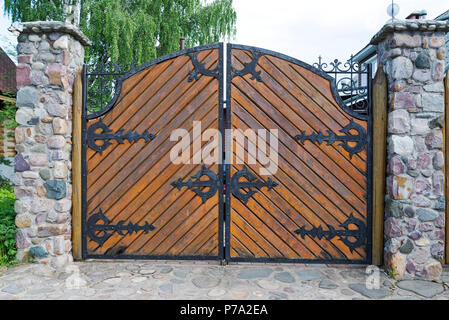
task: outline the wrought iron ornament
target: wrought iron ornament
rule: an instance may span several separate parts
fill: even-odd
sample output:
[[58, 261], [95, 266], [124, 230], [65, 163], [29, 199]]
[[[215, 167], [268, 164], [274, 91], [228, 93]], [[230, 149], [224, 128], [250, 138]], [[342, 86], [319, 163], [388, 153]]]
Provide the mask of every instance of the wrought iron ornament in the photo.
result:
[[[267, 187], [268, 191], [277, 186], [279, 183], [275, 182], [269, 177], [267, 181], [259, 180], [252, 174], [248, 171], [246, 165], [243, 169], [239, 171], [234, 174], [231, 180], [231, 190], [233, 195], [237, 198], [241, 200], [246, 204], [248, 200], [253, 195], [259, 191], [263, 187]], [[240, 189], [248, 189], [248, 192], [246, 193], [241, 192]], [[240, 181], [240, 177], [241, 178], [245, 177], [247, 181]]]
[[[181, 178], [177, 180], [172, 182], [171, 185], [179, 190], [183, 187], [186, 187], [196, 193], [201, 198], [203, 203], [208, 199], [214, 196], [218, 190], [218, 186], [219, 180], [216, 174], [212, 171], [208, 169], [203, 165], [200, 171], [199, 171], [194, 175], [186, 182], [183, 182]], [[210, 178], [207, 180], [200, 180], [202, 176], [206, 176]], [[202, 191], [202, 188], [208, 188], [207, 191]]]
[[[124, 133], [124, 129], [121, 129], [115, 133], [111, 133], [112, 131], [107, 125], [103, 123], [101, 117], [100, 120], [89, 127], [87, 131], [87, 143], [90, 148], [102, 154], [105, 149], [113, 143], [109, 140], [116, 140], [119, 144], [123, 144], [125, 139], [131, 143], [136, 142], [141, 139], [145, 140], [145, 142], [152, 140], [156, 137], [155, 135], [150, 133], [146, 130], [143, 134], [139, 134], [135, 132], [131, 131]], [[103, 141], [102, 145], [95, 142], [99, 140]], [[97, 132], [97, 130], [101, 130], [101, 132]]]
[[[125, 221], [123, 220], [119, 221], [116, 225], [110, 225], [111, 220], [108, 219], [100, 208], [99, 212], [91, 216], [87, 221], [87, 233], [90, 238], [101, 246], [112, 236], [114, 232], [116, 232], [123, 237], [126, 230], [129, 235], [142, 231], [146, 234], [150, 231], [154, 230], [156, 228], [147, 222], [143, 225], [135, 224], [131, 222], [125, 225]], [[102, 236], [97, 235], [98, 232], [103, 232]], [[98, 223], [99, 221], [103, 221], [103, 225]]]
[[319, 56], [318, 63], [314, 63], [313, 67], [330, 75], [335, 79], [336, 88], [344, 103], [351, 109], [361, 114], [367, 114], [369, 105], [369, 94], [371, 78], [371, 71], [369, 64], [354, 62], [352, 57], [344, 63], [336, 59], [329, 63], [322, 62], [321, 56]]
[[187, 54], [190, 58], [194, 68], [193, 70], [189, 72], [188, 82], [192, 82], [194, 80], [199, 80], [198, 74], [199, 75], [200, 74], [217, 78], [219, 78], [220, 65], [219, 67], [219, 64], [216, 68], [212, 69], [208, 69], [206, 68], [204, 63], [200, 63], [197, 56], [199, 52], [197, 51], [198, 52], [187, 53]]
[[259, 51], [256, 50], [251, 48], [246, 49], [251, 52], [252, 58], [251, 62], [247, 63], [243, 63], [244, 67], [240, 70], [236, 69], [231, 63], [231, 79], [237, 76], [241, 76], [242, 77], [246, 75], [246, 74], [250, 74], [252, 75], [250, 79], [255, 80], [259, 82], [262, 82], [261, 75], [260, 77], [261, 71], [256, 71], [256, 67], [260, 58], [264, 55], [264, 54]]
[[[338, 145], [342, 146], [349, 154], [351, 159], [354, 154], [361, 152], [364, 148], [367, 142], [367, 135], [365, 129], [360, 125], [355, 122], [351, 119], [349, 124], [343, 128], [338, 130], [346, 135], [338, 135], [333, 132], [326, 129], [327, 135], [323, 134], [320, 130], [316, 133], [306, 134], [305, 130], [301, 131], [301, 133], [295, 136], [295, 139], [299, 141], [303, 144], [308, 140], [314, 143], [322, 144], [325, 140], [327, 143], [327, 145], [331, 145], [337, 141], [341, 141]], [[354, 146], [350, 146], [347, 142], [353, 142], [357, 143]], [[349, 130], [353, 130], [357, 131], [357, 134], [351, 134]]]
[[[362, 220], [356, 218], [351, 214], [349, 218], [343, 223], [339, 225], [342, 229], [338, 230], [331, 226], [327, 225], [328, 230], [323, 230], [322, 226], [317, 227], [313, 227], [307, 231], [305, 225], [293, 232], [299, 235], [304, 239], [306, 235], [312, 238], [316, 238], [320, 239], [324, 238], [329, 241], [338, 236], [340, 241], [347, 245], [351, 252], [355, 249], [362, 246], [364, 242], [366, 234], [366, 226]], [[353, 230], [348, 229], [349, 225], [354, 225], [358, 228]], [[350, 237], [354, 237], [356, 239], [353, 241], [349, 240]]]

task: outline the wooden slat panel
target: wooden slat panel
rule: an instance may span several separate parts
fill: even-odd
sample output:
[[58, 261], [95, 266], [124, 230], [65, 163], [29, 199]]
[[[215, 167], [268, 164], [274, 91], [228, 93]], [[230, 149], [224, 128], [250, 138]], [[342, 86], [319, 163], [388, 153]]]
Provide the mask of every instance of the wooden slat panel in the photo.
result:
[[72, 123], [73, 146], [72, 153], [72, 184], [73, 182], [72, 191], [72, 249], [74, 258], [78, 260], [82, 259], [82, 177], [82, 165], [81, 167], [82, 159], [82, 93], [82, 70], [78, 70], [76, 74], [74, 85]]
[[[157, 137], [149, 142], [139, 141], [130, 144], [127, 140], [121, 145], [115, 141], [101, 154], [88, 150], [87, 155], [87, 219], [100, 210], [112, 221], [108, 224], [118, 224], [121, 220], [125, 225], [130, 222], [141, 225], [147, 222], [156, 228], [152, 231], [121, 235], [116, 232], [101, 246], [90, 238], [86, 239], [88, 254], [98, 256], [119, 255], [148, 257], [193, 256], [218, 257], [220, 252], [219, 245], [219, 191], [204, 203], [193, 191], [184, 187], [179, 191], [170, 184], [179, 178], [186, 181], [201, 169], [201, 164], [173, 164], [170, 160], [170, 150], [179, 141], [170, 141], [170, 135], [174, 129], [185, 129], [192, 138], [193, 121], [201, 121], [202, 130], [219, 128], [219, 82], [216, 78], [199, 74], [199, 80], [188, 81], [189, 73], [193, 68], [190, 58], [186, 54], [161, 62], [137, 73], [123, 82], [120, 95], [112, 109], [100, 118], [114, 132], [121, 130], [142, 133], [146, 130]], [[211, 70], [218, 64], [219, 49], [209, 49], [198, 52], [198, 61]], [[214, 164], [208, 168], [218, 175], [218, 165]], [[88, 127], [99, 120], [89, 120]], [[200, 141], [201, 146], [207, 145], [208, 141]]]
[[447, 72], [444, 80], [445, 100], [445, 113], [444, 137], [445, 145], [444, 143], [445, 165], [445, 194], [446, 204], [445, 209], [446, 216], [445, 233], [446, 237], [445, 242], [445, 261], [448, 265], [449, 263], [449, 223], [446, 222], [449, 221], [449, 183], [448, 179], [449, 167], [449, 137], [448, 139], [449, 132], [448, 128], [449, 124], [449, 72]]
[[[256, 70], [261, 72], [261, 83], [252, 78], [251, 74], [233, 77], [228, 91], [231, 95], [228, 99], [230, 106], [230, 129], [277, 129], [279, 134], [279, 155], [278, 170], [270, 177], [279, 184], [271, 190], [262, 188], [245, 203], [231, 195], [230, 203], [229, 240], [229, 253], [231, 258], [256, 258], [308, 260], [368, 261], [366, 246], [357, 248], [351, 252], [350, 248], [337, 237], [330, 240], [307, 236], [303, 239], [293, 231], [303, 226], [309, 229], [316, 227], [342, 229], [341, 225], [351, 214], [367, 224], [368, 211], [367, 196], [367, 148], [353, 157], [337, 143], [320, 145], [307, 141], [303, 144], [293, 138], [303, 130], [308, 134], [320, 131], [324, 133], [330, 130], [340, 135], [340, 130], [352, 120], [368, 131], [367, 122], [353, 118], [340, 107], [332, 94], [329, 81], [299, 65], [268, 54], [259, 59]], [[251, 63], [252, 55], [248, 50], [232, 49], [231, 60], [235, 69], [242, 70], [245, 63]], [[263, 166], [259, 163], [251, 164], [245, 156], [244, 164], [258, 180], [266, 180], [271, 176], [260, 176], [257, 169]], [[235, 164], [229, 167], [231, 177], [244, 166]], [[250, 137], [243, 146], [246, 151], [256, 143]], [[237, 157], [234, 145], [231, 157], [235, 161]]]
[[388, 97], [386, 76], [381, 65], [380, 65], [375, 76], [373, 86], [373, 233], [372, 231], [373, 240], [372, 263], [375, 265], [381, 265], [383, 260], [383, 230], [384, 218], [385, 184], [386, 162], [386, 141], [388, 117], [387, 112], [387, 105]]

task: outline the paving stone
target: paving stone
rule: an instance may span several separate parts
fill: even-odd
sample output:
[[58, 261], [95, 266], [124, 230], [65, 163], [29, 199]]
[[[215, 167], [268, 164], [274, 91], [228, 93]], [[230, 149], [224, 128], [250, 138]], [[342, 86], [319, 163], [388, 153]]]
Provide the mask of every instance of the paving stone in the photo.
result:
[[160, 271], [161, 274], [166, 274], [170, 273], [173, 269], [172, 267], [163, 267]]
[[321, 271], [312, 269], [308, 270], [300, 270], [296, 271], [296, 273], [302, 281], [309, 281], [323, 278], [324, 276], [324, 275]]
[[50, 293], [55, 291], [55, 289], [51, 288], [38, 288], [40, 289], [35, 289], [27, 291], [27, 295], [40, 295]]
[[275, 292], [271, 291], [269, 293], [271, 298], [272, 297], [278, 297], [278, 298], [283, 300], [288, 299], [288, 295], [286, 293], [280, 292]]
[[134, 283], [140, 283], [145, 281], [149, 279], [146, 277], [134, 277], [136, 278], [132, 278], [131, 281]]
[[192, 279], [192, 282], [196, 287], [201, 288], [211, 288], [216, 286], [220, 283], [220, 279], [204, 276], [199, 276], [201, 277], [196, 277]]
[[236, 299], [246, 299], [249, 295], [250, 294], [246, 291], [238, 290], [236, 290], [232, 292], [232, 297]]
[[431, 298], [438, 294], [442, 293], [444, 290], [443, 285], [433, 282], [421, 280], [405, 280], [397, 283], [397, 285], [399, 288], [413, 292], [427, 298]]
[[171, 284], [164, 284], [160, 286], [159, 285], [159, 289], [164, 292], [168, 294], [173, 294], [173, 285]]
[[379, 289], [367, 289], [366, 285], [364, 284], [356, 283], [358, 284], [349, 284], [348, 287], [366, 297], [373, 299], [381, 299], [391, 295], [391, 291], [386, 289], [381, 288]]
[[12, 284], [2, 289], [1, 291], [7, 293], [15, 295], [20, 293], [24, 291], [24, 288], [20, 286], [18, 286], [14, 284]]
[[174, 284], [184, 284], [185, 282], [184, 280], [176, 279], [171, 279], [170, 282]]
[[143, 275], [148, 275], [153, 274], [157, 271], [154, 269], [142, 269], [138, 272]]
[[270, 276], [273, 271], [271, 268], [252, 268], [243, 271], [239, 273], [237, 277], [241, 279], [249, 279], [266, 278]]
[[341, 294], [345, 295], [346, 296], [351, 296], [355, 295], [355, 292], [349, 289], [344, 288], [344, 289], [341, 290]]
[[115, 294], [122, 297], [130, 296], [135, 293], [136, 290], [132, 288], [120, 288], [120, 289], [115, 291]]
[[282, 272], [274, 275], [274, 278], [279, 281], [281, 282], [288, 283], [293, 283], [295, 282], [295, 278], [288, 272]]
[[365, 270], [345, 270], [340, 273], [340, 275], [344, 278], [350, 280], [361, 279], [365, 279], [366, 275]]
[[104, 280], [104, 283], [111, 285], [115, 285], [120, 283], [123, 280], [120, 278], [111, 278]]
[[187, 277], [187, 273], [182, 271], [174, 271], [173, 274], [177, 277], [181, 278], [185, 278]]
[[325, 289], [335, 289], [339, 286], [332, 281], [328, 279], [324, 279], [320, 281], [319, 286], [320, 288]]
[[257, 283], [261, 288], [271, 290], [275, 290], [279, 288], [280, 287], [279, 283], [276, 282], [271, 280], [265, 279], [260, 279], [262, 280], [258, 280]]
[[224, 296], [222, 295], [226, 294], [226, 290], [224, 289], [219, 288], [215, 288], [213, 289], [208, 292], [208, 296], [211, 297], [215, 297]]
[[253, 291], [252, 294], [257, 297], [261, 297], [265, 296], [265, 292], [261, 291]]

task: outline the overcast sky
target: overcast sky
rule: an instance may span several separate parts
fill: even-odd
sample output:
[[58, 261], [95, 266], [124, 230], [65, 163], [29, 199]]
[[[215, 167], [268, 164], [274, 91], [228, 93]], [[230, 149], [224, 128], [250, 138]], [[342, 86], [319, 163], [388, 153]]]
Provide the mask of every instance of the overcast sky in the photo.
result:
[[[350, 55], [357, 52], [367, 44], [371, 38], [389, 18], [385, 10], [392, 0], [233, 0], [237, 15], [237, 33], [236, 38], [230, 41], [236, 43], [261, 47], [289, 55], [309, 63], [317, 62], [318, 55], [322, 55], [324, 60], [329, 61], [335, 58], [342, 60], [348, 59]], [[397, 18], [403, 19], [412, 11], [425, 9], [428, 13], [427, 19], [432, 19], [449, 9], [449, 0], [394, 0], [401, 7]], [[0, 46], [4, 46], [5, 36], [13, 41], [15, 40], [6, 29], [11, 23], [8, 17], [3, 15], [4, 0], [0, 0]]]

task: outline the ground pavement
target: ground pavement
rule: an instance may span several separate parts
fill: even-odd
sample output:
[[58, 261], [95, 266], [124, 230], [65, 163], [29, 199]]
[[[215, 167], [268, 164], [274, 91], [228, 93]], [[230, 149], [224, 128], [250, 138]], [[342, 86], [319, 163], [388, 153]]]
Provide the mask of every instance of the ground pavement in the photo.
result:
[[449, 269], [445, 270], [441, 281], [437, 282], [414, 280], [395, 281], [380, 270], [379, 277], [380, 288], [376, 289], [367, 289], [366, 282], [368, 276], [365, 266], [344, 266], [273, 264], [243, 264], [222, 266], [199, 262], [154, 262], [140, 261], [118, 262], [87, 261], [77, 262], [62, 270], [55, 270], [48, 266], [37, 264], [24, 264], [0, 270], [0, 299], [62, 299], [67, 300], [90, 299], [183, 299], [187, 300], [196, 299], [299, 299], [387, 299], [449, 299], [449, 288], [445, 282], [449, 282]]

